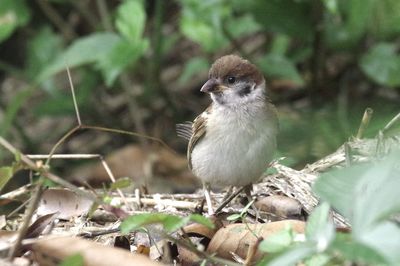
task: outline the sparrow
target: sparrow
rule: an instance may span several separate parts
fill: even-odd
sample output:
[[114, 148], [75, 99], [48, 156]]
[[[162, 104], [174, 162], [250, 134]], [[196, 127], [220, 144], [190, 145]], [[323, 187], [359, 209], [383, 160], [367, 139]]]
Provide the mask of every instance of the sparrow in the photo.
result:
[[189, 139], [187, 151], [187, 156], [189, 167], [195, 176], [202, 180], [209, 214], [213, 214], [211, 200], [209, 192], [211, 186], [224, 187], [228, 186], [241, 187], [249, 187], [260, 178], [273, 158], [276, 147], [276, 138], [278, 131], [278, 120], [276, 110], [266, 94], [266, 84], [263, 75], [255, 65], [236, 55], [226, 55], [216, 60], [211, 66], [207, 82], [199, 90], [210, 95], [212, 103], [206, 110], [194, 119], [193, 123], [177, 124], [178, 135]]

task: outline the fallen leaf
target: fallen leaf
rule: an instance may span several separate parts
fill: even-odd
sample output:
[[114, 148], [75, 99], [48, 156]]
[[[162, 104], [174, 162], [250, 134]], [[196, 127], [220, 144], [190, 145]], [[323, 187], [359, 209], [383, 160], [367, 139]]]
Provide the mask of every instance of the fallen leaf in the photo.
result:
[[86, 214], [89, 210], [92, 204], [92, 202], [88, 199], [78, 195], [75, 193], [67, 189], [47, 189], [43, 194], [36, 213], [40, 216], [52, 213], [58, 213], [57, 218], [67, 220], [71, 219], [70, 218]]
[[296, 200], [292, 198], [286, 196], [280, 195], [273, 195], [259, 199], [254, 203], [256, 208], [260, 210], [260, 211], [264, 211], [271, 214], [273, 220], [278, 220], [276, 219], [282, 220], [282, 218], [287, 219], [299, 219], [304, 220], [302, 208], [301, 204]]
[[[252, 234], [254, 233], [259, 237], [266, 239], [270, 236], [284, 229], [290, 225], [294, 232], [299, 233], [304, 233], [305, 227], [305, 222], [294, 220], [286, 220], [282, 221], [279, 221], [262, 224], [231, 224], [217, 231], [210, 243], [206, 251], [211, 254], [216, 253], [220, 257], [228, 259], [232, 259], [232, 253], [234, 253], [245, 260], [249, 248], [254, 246], [257, 242], [257, 238]], [[260, 252], [257, 252], [254, 257], [253, 261], [260, 259], [262, 255]]]
[[102, 245], [95, 242], [74, 237], [59, 237], [55, 238], [42, 239], [33, 244], [31, 247], [35, 258], [40, 265], [51, 266], [55, 266], [60, 262], [73, 255], [79, 254], [82, 256], [85, 266], [107, 266], [111, 265], [128, 266], [132, 265], [151, 266], [162, 265], [157, 262], [153, 261], [142, 255], [130, 253], [130, 252], [120, 248], [116, 248]]

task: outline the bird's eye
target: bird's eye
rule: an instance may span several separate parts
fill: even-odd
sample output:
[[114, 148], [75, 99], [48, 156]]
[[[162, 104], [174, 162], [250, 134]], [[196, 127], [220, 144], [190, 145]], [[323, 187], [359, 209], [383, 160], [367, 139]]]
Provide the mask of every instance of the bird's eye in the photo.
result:
[[227, 79], [228, 83], [231, 84], [235, 83], [236, 79], [235, 77], [231, 76], [230, 75]]

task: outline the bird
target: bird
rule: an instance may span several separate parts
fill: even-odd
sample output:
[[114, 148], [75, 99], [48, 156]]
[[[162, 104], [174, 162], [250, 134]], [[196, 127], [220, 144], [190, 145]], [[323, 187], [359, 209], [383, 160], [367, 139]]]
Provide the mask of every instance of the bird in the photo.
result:
[[257, 66], [240, 56], [231, 54], [220, 57], [212, 65], [209, 71], [208, 79], [199, 91], [209, 94], [212, 101], [208, 108], [195, 118], [193, 122], [188, 122], [177, 125], [178, 135], [189, 140], [187, 148], [188, 165], [193, 174], [202, 181], [209, 214], [214, 214], [210, 195], [210, 187], [244, 187], [247, 193], [251, 192], [252, 184], [259, 180], [273, 158], [277, 146], [278, 122], [277, 111], [267, 95], [265, 78]]

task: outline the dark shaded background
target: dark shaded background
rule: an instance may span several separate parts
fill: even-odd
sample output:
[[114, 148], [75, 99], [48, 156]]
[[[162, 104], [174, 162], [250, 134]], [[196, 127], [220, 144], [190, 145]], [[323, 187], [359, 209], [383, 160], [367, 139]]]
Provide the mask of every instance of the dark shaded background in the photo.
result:
[[[286, 157], [283, 163], [298, 168], [333, 151], [347, 139], [356, 133], [365, 108], [372, 107], [375, 113], [365, 136], [373, 136], [399, 111], [400, 59], [399, 53], [400, 13], [400, 2], [395, 0], [306, 0], [236, 1], [214, 0], [147, 1], [63, 0], [46, 1], [0, 0], [0, 134], [25, 153], [47, 153], [62, 136], [77, 124], [65, 67], [70, 66], [82, 120], [86, 124], [131, 131], [161, 139], [181, 154], [185, 153], [186, 143], [175, 135], [175, 123], [194, 119], [211, 101], [198, 90], [206, 80], [208, 67], [217, 57], [232, 53], [239, 54], [260, 66], [268, 81], [269, 95], [278, 108], [281, 128], [277, 157]], [[159, 144], [142, 138], [82, 129], [61, 145], [56, 153], [98, 153], [107, 155], [132, 143], [139, 143], [144, 150], [157, 149]], [[68, 176], [74, 167], [83, 164], [85, 160], [71, 161], [53, 161], [53, 169]], [[0, 166], [10, 164], [14, 158], [0, 146]]]

